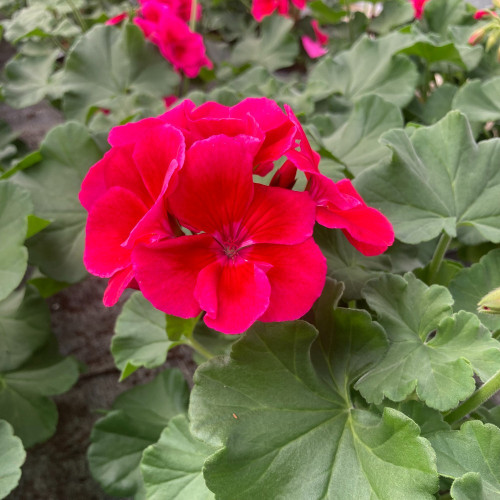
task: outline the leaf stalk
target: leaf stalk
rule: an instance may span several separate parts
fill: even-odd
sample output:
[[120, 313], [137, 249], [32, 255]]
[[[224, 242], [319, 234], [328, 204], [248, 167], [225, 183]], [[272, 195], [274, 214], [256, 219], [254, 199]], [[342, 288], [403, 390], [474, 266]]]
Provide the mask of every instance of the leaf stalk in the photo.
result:
[[433, 283], [439, 271], [444, 257], [453, 238], [447, 234], [448, 233], [443, 232], [440, 238], [431, 261], [429, 269], [429, 276], [428, 274], [429, 285]]
[[466, 400], [462, 402], [459, 406], [445, 415], [444, 420], [450, 424], [452, 424], [459, 421], [475, 410], [500, 390], [500, 369], [496, 374], [489, 379]]

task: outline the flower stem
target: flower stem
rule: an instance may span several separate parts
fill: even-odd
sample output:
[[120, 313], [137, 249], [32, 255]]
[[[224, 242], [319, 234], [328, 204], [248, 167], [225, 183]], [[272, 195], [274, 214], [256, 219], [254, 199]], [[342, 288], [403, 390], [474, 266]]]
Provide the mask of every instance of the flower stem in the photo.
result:
[[440, 269], [443, 259], [450, 244], [452, 239], [452, 237], [447, 234], [443, 232], [436, 248], [430, 264], [428, 278], [429, 284], [433, 283]]
[[194, 32], [195, 30], [196, 21], [197, 13], [197, 8], [198, 0], [191, 0], [191, 9], [189, 26], [190, 30]]
[[475, 410], [494, 395], [494, 394], [500, 390], [500, 369], [495, 375], [488, 380], [467, 399], [456, 408], [445, 415], [444, 420], [451, 424], [459, 421]]
[[191, 336], [191, 337], [184, 342], [192, 348], [199, 354], [203, 357], [208, 360], [214, 357], [216, 355], [212, 353], [212, 352], [208, 350]]

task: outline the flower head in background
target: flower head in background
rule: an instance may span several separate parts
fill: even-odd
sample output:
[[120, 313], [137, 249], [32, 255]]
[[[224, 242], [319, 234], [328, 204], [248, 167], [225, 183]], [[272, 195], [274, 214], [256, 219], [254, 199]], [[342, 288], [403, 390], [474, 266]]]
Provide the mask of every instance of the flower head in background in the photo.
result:
[[[252, 5], [251, 12], [254, 18], [259, 22], [261, 22], [263, 18], [272, 14], [277, 10], [278, 14], [284, 16], [288, 15], [290, 8], [290, 0], [253, 0]], [[300, 10], [304, 9], [306, 4], [306, 0], [291, 0], [291, 3]]]
[[428, 0], [411, 0], [414, 10], [414, 17], [417, 19], [421, 19], [423, 12], [424, 6], [427, 1]]
[[181, 9], [185, 2], [167, 2], [163, 0], [141, 0], [140, 16], [134, 18], [134, 22], [143, 32], [145, 36], [157, 46], [162, 54], [174, 67], [176, 71], [182, 71], [190, 78], [197, 77], [202, 67], [213, 68], [212, 62], [207, 58], [202, 36], [197, 33], [191, 31], [188, 25], [181, 15], [185, 16], [185, 9]]

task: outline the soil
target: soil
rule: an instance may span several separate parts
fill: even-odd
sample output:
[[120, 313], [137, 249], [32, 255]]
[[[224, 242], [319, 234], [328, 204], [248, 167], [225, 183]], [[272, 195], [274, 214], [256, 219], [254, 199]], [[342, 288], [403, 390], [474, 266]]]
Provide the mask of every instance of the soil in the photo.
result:
[[[53, 330], [58, 340], [61, 354], [73, 356], [86, 367], [75, 386], [69, 392], [54, 398], [60, 415], [56, 434], [49, 440], [28, 450], [27, 459], [23, 466], [20, 484], [6, 499], [11, 500], [101, 500], [113, 498], [103, 493], [99, 486], [91, 477], [86, 458], [86, 452], [90, 442], [90, 434], [94, 423], [99, 417], [96, 410], [109, 408], [117, 395], [128, 388], [151, 380], [163, 367], [156, 370], [139, 370], [121, 383], [110, 352], [110, 344], [116, 318], [128, 294], [113, 308], [105, 308], [102, 303], [105, 280], [89, 277], [82, 282], [74, 285], [48, 299], [51, 314]], [[11, 127], [31, 149], [36, 149], [49, 130], [64, 120], [61, 113], [45, 102], [18, 111], [0, 103], [0, 119], [6, 121]], [[191, 384], [194, 367], [189, 347], [180, 346], [170, 352], [165, 366], [178, 367]], [[12, 48], [2, 41], [0, 45], [0, 68], [13, 53]]]

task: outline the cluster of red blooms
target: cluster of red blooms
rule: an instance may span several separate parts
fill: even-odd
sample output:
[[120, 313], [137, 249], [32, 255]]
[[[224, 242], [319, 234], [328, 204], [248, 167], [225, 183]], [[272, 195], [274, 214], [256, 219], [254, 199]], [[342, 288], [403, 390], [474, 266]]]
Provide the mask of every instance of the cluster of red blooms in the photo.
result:
[[[207, 58], [202, 36], [190, 29], [188, 24], [191, 18], [192, 0], [138, 0], [140, 5], [139, 15], [134, 18], [134, 22], [143, 32], [146, 38], [157, 45], [162, 55], [172, 64], [176, 71], [183, 71], [188, 78], [193, 78], [198, 75], [202, 67], [212, 68], [212, 62]], [[127, 12], [108, 20], [106, 24], [116, 24], [128, 17]], [[196, 19], [200, 18], [202, 9], [199, 5], [196, 14]]]
[[[327, 227], [341, 229], [353, 245], [367, 256], [384, 252], [394, 239], [393, 227], [380, 212], [367, 206], [348, 179], [335, 183], [318, 171], [319, 155], [313, 151], [299, 122], [289, 107], [283, 112], [275, 102], [266, 98], [248, 98], [231, 108], [210, 101], [198, 107], [189, 99], [160, 116], [116, 127], [111, 130], [108, 140], [112, 147], [89, 171], [82, 185], [79, 199], [88, 212], [84, 261], [88, 270], [95, 275], [110, 278], [104, 297], [105, 305], [114, 305], [126, 287], [138, 288], [156, 308], [179, 317], [194, 317], [205, 310], [204, 321], [209, 326], [224, 333], [240, 333], [256, 321], [280, 321], [297, 319], [306, 313], [321, 293], [326, 275], [326, 261], [312, 237], [315, 221]], [[275, 162], [284, 156], [285, 160], [268, 185], [255, 182], [254, 175], [265, 175], [275, 168]], [[305, 192], [292, 191], [298, 169], [309, 179]]]

